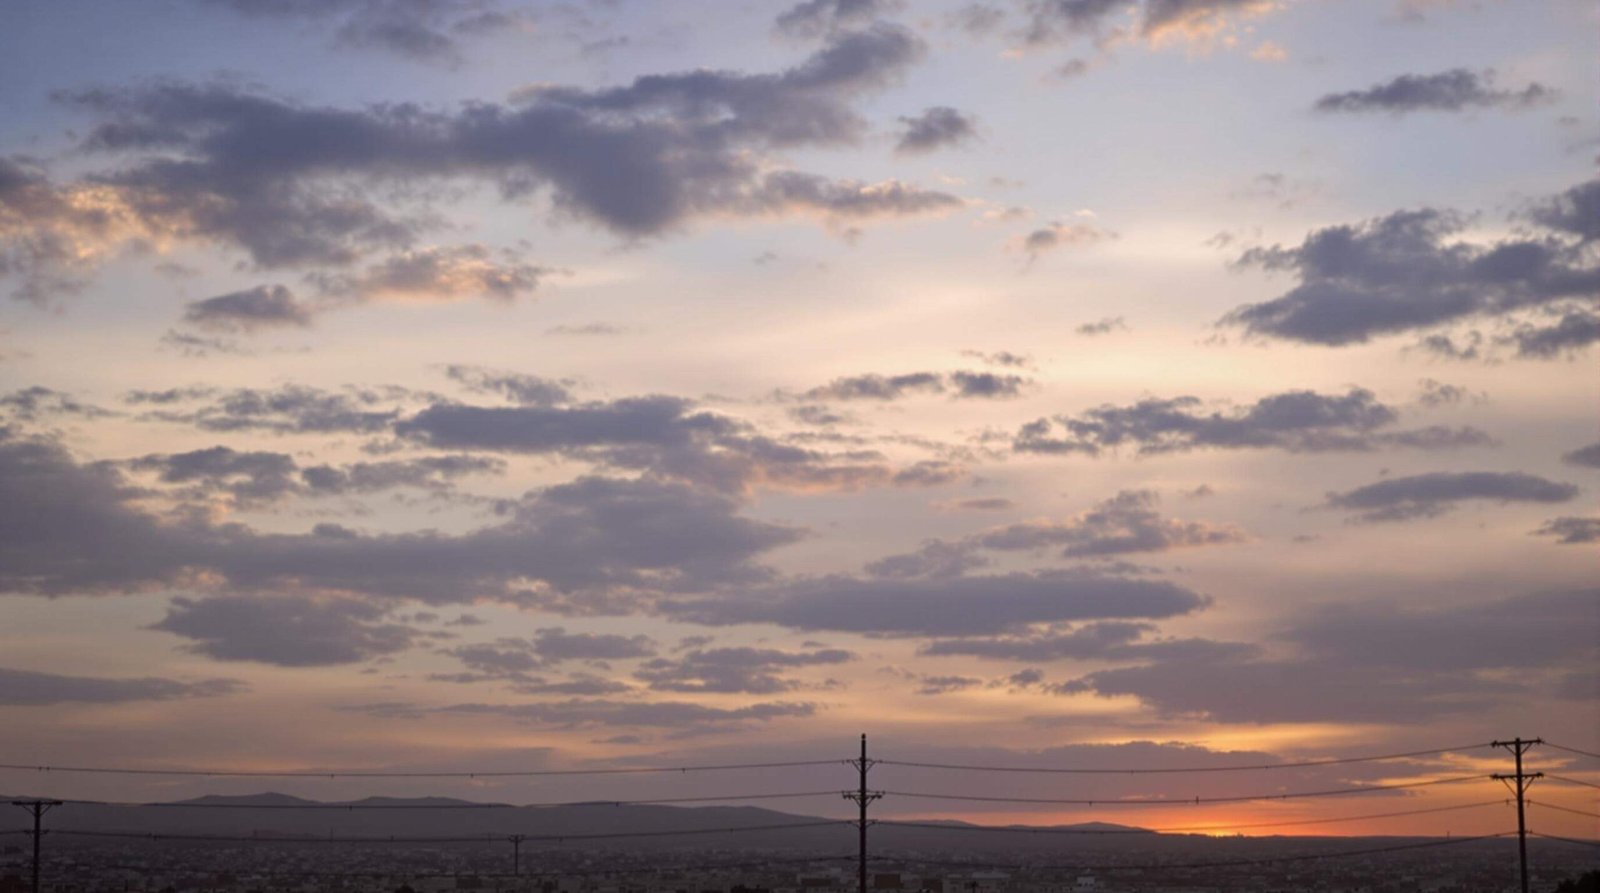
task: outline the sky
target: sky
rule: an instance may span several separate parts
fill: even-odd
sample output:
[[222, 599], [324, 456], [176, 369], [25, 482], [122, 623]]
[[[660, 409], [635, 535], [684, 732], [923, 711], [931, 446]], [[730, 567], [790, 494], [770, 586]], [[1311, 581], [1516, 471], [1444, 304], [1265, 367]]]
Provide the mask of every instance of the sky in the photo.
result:
[[[1529, 765], [1591, 785], [1542, 781], [1529, 826], [1592, 839], [1599, 761], [1599, 705], [1600, 198], [1595, 5], [1574, 0], [683, 0], [20, 0], [0, 11], [0, 763], [102, 767], [434, 771], [714, 764], [851, 757], [863, 732], [882, 759], [1036, 767], [1182, 768], [1450, 750], [1412, 759], [1264, 772], [1081, 777], [874, 768], [873, 783], [891, 790], [1067, 799], [1186, 799], [1433, 781], [1511, 770], [1495, 739], [1542, 736]], [[1494, 833], [1515, 826], [1498, 782], [1480, 779], [1348, 797], [1156, 810], [885, 797], [879, 815], [1330, 833]], [[519, 802], [843, 789], [852, 770], [836, 765], [708, 776], [465, 780], [207, 779], [0, 771], [7, 793], [157, 799], [277, 789], [314, 798], [434, 794]], [[852, 808], [834, 795], [765, 804], [829, 816]], [[1438, 808], [1460, 810], [1320, 825], [1286, 823]]]

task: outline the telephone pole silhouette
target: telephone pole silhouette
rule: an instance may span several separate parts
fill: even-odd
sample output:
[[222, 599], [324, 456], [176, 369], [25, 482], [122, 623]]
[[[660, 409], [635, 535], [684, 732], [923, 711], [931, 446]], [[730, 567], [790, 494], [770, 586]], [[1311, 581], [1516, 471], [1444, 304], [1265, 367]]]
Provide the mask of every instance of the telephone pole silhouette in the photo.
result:
[[521, 844], [527, 836], [523, 834], [511, 834], [507, 839], [513, 844], [513, 877], [520, 877], [520, 848]]
[[868, 771], [875, 762], [867, 756], [867, 736], [863, 733], [860, 737], [860, 758], [848, 762], [859, 770], [859, 790], [843, 793], [844, 798], [856, 802], [859, 807], [859, 819], [857, 823], [859, 832], [858, 867], [858, 893], [867, 893], [867, 828], [871, 823], [868, 819], [868, 803], [883, 797], [882, 792], [870, 792], [867, 787]]
[[1495, 774], [1493, 778], [1505, 782], [1515, 793], [1517, 800], [1517, 809], [1521, 892], [1526, 893], [1530, 891], [1526, 844], [1525, 794], [1532, 781], [1543, 777], [1543, 772], [1525, 773], [1523, 769], [1523, 754], [1533, 746], [1544, 743], [1541, 738], [1526, 740], [1519, 737], [1508, 741], [1493, 741], [1490, 746], [1505, 748], [1515, 756], [1515, 775]]
[[26, 809], [31, 813], [33, 821], [32, 844], [31, 887], [32, 893], [40, 893], [40, 858], [42, 830], [41, 825], [42, 816], [52, 808], [63, 804], [61, 800], [11, 800], [12, 805]]

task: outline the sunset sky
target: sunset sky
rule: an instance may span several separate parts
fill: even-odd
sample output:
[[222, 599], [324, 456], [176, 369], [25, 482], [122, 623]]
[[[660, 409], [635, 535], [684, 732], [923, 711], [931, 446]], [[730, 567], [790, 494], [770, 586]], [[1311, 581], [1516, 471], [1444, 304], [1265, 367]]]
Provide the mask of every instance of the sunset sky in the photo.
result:
[[[0, 763], [154, 768], [500, 770], [849, 758], [862, 731], [883, 759], [1045, 767], [1223, 766], [1464, 747], [1444, 756], [1271, 772], [1075, 777], [874, 769], [873, 784], [892, 790], [1074, 799], [1226, 797], [1510, 772], [1509, 754], [1478, 744], [1521, 735], [1600, 752], [1600, 374], [1599, 8], [1577, 0], [18, 0], [0, 11]], [[0, 772], [0, 793], [158, 799], [273, 789], [319, 798], [433, 794], [524, 802], [845, 788], [849, 767], [701, 776], [486, 780], [205, 779]], [[1276, 833], [1492, 833], [1515, 827], [1503, 786], [1486, 779], [1373, 795], [1201, 808], [1063, 807], [886, 797], [879, 815], [1211, 828], [1462, 806], [1457, 811], [1272, 830]], [[1553, 780], [1536, 785], [1531, 828], [1596, 838], [1595, 789]], [[1600, 783], [1600, 760], [1545, 746], [1529, 765]], [[761, 804], [829, 816], [851, 808], [836, 795]]]

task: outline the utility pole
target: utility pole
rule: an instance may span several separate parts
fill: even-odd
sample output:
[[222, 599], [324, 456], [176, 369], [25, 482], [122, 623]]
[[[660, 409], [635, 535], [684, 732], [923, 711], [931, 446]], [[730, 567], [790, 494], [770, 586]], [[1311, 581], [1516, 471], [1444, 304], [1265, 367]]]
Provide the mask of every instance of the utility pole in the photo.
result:
[[513, 877], [520, 877], [520, 845], [525, 839], [526, 835], [520, 834], [511, 834], [507, 839], [513, 844]]
[[52, 808], [63, 804], [61, 800], [12, 800], [12, 805], [26, 809], [31, 813], [33, 821], [32, 840], [32, 878], [31, 887], [32, 893], [40, 893], [40, 862], [42, 830], [41, 825], [42, 816]]
[[867, 736], [863, 733], [860, 737], [860, 758], [848, 762], [859, 771], [859, 791], [845, 792], [843, 797], [857, 803], [859, 807], [859, 817], [858, 824], [859, 836], [858, 893], [867, 893], [867, 829], [870, 823], [868, 819], [868, 804], [884, 795], [880, 792], [869, 792], [867, 785], [868, 772], [875, 761], [869, 759], [867, 753]]
[[1519, 737], [1508, 741], [1493, 741], [1491, 746], [1505, 748], [1515, 756], [1515, 775], [1496, 774], [1491, 777], [1506, 783], [1515, 793], [1517, 800], [1520, 876], [1522, 893], [1530, 892], [1526, 843], [1525, 806], [1525, 794], [1532, 781], [1543, 777], [1543, 772], [1525, 773], [1523, 769], [1523, 754], [1533, 746], [1544, 743], [1538, 738], [1526, 740]]

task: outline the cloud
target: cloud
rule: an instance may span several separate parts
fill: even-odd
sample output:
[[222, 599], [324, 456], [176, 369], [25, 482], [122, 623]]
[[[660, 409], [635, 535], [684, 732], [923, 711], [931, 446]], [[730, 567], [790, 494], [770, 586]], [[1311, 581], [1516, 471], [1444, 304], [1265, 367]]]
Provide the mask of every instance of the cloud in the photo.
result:
[[[59, 445], [47, 439], [0, 437], [0, 592], [48, 595], [126, 592], [175, 587], [242, 593], [276, 590], [286, 594], [276, 610], [312, 620], [324, 613], [348, 627], [378, 622], [362, 608], [315, 600], [311, 595], [339, 593], [450, 604], [489, 598], [581, 614], [635, 607], [638, 600], [663, 591], [706, 591], [724, 585], [765, 581], [772, 572], [751, 563], [758, 554], [801, 538], [799, 529], [739, 517], [737, 503], [723, 495], [671, 482], [583, 477], [502, 502], [495, 522], [457, 535], [430, 531], [366, 534], [323, 523], [308, 533], [264, 533], [240, 524], [217, 524], [191, 516], [166, 524], [132, 504], [137, 495], [108, 463], [80, 465]], [[199, 632], [212, 619], [244, 621], [253, 603], [249, 601], [198, 602], [175, 610], [165, 624]]]
[[1475, 108], [1522, 108], [1550, 101], [1555, 97], [1555, 90], [1534, 82], [1520, 91], [1499, 90], [1494, 88], [1494, 73], [1491, 69], [1480, 73], [1460, 68], [1429, 75], [1404, 74], [1369, 89], [1324, 95], [1313, 106], [1318, 113], [1385, 112], [1396, 114], [1418, 111], [1438, 111], [1457, 112]]
[[314, 23], [320, 33], [331, 33], [340, 46], [374, 49], [422, 62], [455, 66], [465, 59], [462, 37], [474, 37], [530, 25], [525, 13], [507, 9], [493, 0], [198, 0], [203, 5], [224, 9], [252, 19], [296, 19]]
[[296, 385], [287, 385], [272, 389], [239, 388], [216, 395], [208, 393], [182, 396], [171, 403], [188, 402], [191, 397], [212, 398], [208, 404], [192, 409], [156, 409], [147, 414], [147, 419], [190, 424], [203, 430], [217, 432], [262, 431], [280, 434], [378, 433], [389, 428], [399, 414], [397, 410], [379, 407], [389, 402], [389, 395], [370, 390], [350, 389], [340, 392]]
[[529, 90], [513, 105], [478, 103], [451, 112], [398, 104], [354, 109], [308, 106], [225, 86], [164, 85], [141, 89], [84, 91], [64, 98], [94, 120], [82, 149], [114, 156], [124, 163], [99, 179], [134, 203], [135, 217], [193, 237], [239, 246], [257, 266], [344, 265], [377, 248], [407, 248], [428, 220], [397, 216], [375, 201], [372, 187], [402, 183], [414, 189], [461, 180], [489, 183], [512, 201], [545, 189], [555, 209], [631, 239], [661, 234], [699, 216], [814, 212], [850, 219], [948, 209], [960, 201], [902, 184], [835, 181], [772, 166], [768, 150], [851, 145], [865, 133], [865, 122], [850, 107], [854, 97], [890, 84], [923, 53], [921, 43], [905, 29], [881, 24], [835, 37], [802, 63], [775, 74], [700, 71], [640, 77], [629, 85], [595, 91], [553, 86]]
[[1299, 247], [1252, 248], [1237, 260], [1239, 266], [1293, 274], [1299, 282], [1292, 289], [1271, 301], [1240, 306], [1222, 318], [1220, 325], [1240, 327], [1252, 335], [1333, 346], [1362, 343], [1381, 335], [1423, 330], [1476, 318], [1505, 318], [1534, 309], [1575, 314], [1564, 331], [1529, 336], [1529, 350], [1536, 355], [1544, 343], [1556, 349], [1586, 342], [1590, 319], [1571, 302], [1586, 300], [1600, 290], [1600, 268], [1583, 244], [1558, 230], [1485, 244], [1448, 239], [1466, 227], [1465, 217], [1433, 209], [1398, 212], [1356, 225], [1333, 226], [1311, 232]]
[[611, 660], [650, 657], [655, 655], [658, 645], [646, 635], [623, 636], [614, 634], [568, 633], [563, 627], [537, 629], [531, 648], [542, 660], [552, 663], [570, 660]]
[[[1026, 43], [1036, 45], [1064, 43], [1089, 37], [1101, 43], [1115, 37], [1138, 36], [1155, 44], [1174, 39], [1206, 42], [1218, 36], [1229, 27], [1231, 18], [1262, 14], [1277, 6], [1264, 0], [1142, 0], [1051, 0], [1026, 0], [1027, 21], [1021, 36]], [[1108, 28], [1108, 22], [1119, 17], [1126, 17], [1132, 29], [1122, 27]]]
[[895, 149], [897, 154], [908, 155], [925, 154], [945, 147], [956, 146], [976, 138], [977, 134], [974, 119], [953, 108], [945, 106], [928, 107], [915, 117], [900, 117], [902, 130]]
[[1551, 693], [1536, 671], [1507, 675], [1504, 669], [1530, 671], [1592, 665], [1600, 635], [1599, 592], [1589, 590], [1531, 595], [1482, 604], [1424, 608], [1378, 603], [1332, 606], [1307, 612], [1276, 637], [1295, 654], [1279, 658], [1266, 657], [1261, 650], [1175, 652], [1143, 665], [1093, 672], [1062, 687], [1064, 693], [1091, 692], [1104, 696], [1132, 696], [1164, 715], [1202, 716], [1217, 722], [1387, 722], [1424, 720], [1439, 716], [1483, 710], [1506, 698]]
[[1005, 351], [985, 352], [971, 349], [961, 351], [962, 355], [976, 358], [987, 364], [996, 366], [1031, 369], [1035, 366], [1032, 358], [1026, 355]]
[[295, 491], [299, 487], [295, 477], [296, 463], [288, 454], [262, 451], [239, 452], [223, 445], [176, 454], [152, 454], [129, 461], [128, 466], [136, 470], [155, 471], [163, 483], [194, 485], [200, 493], [227, 492], [238, 505], [275, 500]]
[[1600, 468], [1600, 441], [1565, 453], [1562, 457], [1562, 461], [1568, 464], [1581, 467]]
[[532, 454], [558, 454], [736, 493], [758, 486], [795, 489], [849, 489], [890, 484], [914, 486], [946, 483], [960, 471], [944, 466], [936, 480], [927, 480], [926, 467], [891, 470], [877, 453], [833, 455], [775, 440], [730, 417], [694, 410], [690, 402], [680, 398], [656, 395], [561, 406], [490, 407], [437, 403], [395, 424], [394, 430], [401, 438], [442, 448], [488, 450]]
[[814, 38], [835, 34], [843, 30], [867, 25], [875, 19], [897, 11], [901, 4], [896, 0], [803, 0], [780, 14], [775, 21], [775, 30], [782, 35], [794, 38]]
[[1564, 516], [1551, 519], [1532, 533], [1536, 535], [1555, 537], [1559, 544], [1587, 544], [1600, 542], [1600, 518]]
[[527, 406], [552, 406], [570, 402], [572, 396], [565, 383], [526, 374], [485, 369], [477, 366], [454, 364], [446, 366], [447, 376], [473, 393], [498, 394], [517, 404]]
[[1128, 657], [1140, 653], [1129, 646], [1154, 629], [1152, 623], [1109, 621], [1084, 625], [1068, 631], [1024, 636], [989, 637], [936, 640], [921, 649], [921, 653], [938, 656], [963, 655], [983, 658], [1035, 662], [1048, 662], [1066, 659], [1098, 659], [1112, 657]]
[[1074, 330], [1078, 334], [1084, 336], [1093, 336], [1109, 334], [1115, 331], [1128, 329], [1123, 316], [1106, 317], [1094, 322], [1081, 324]]
[[1354, 519], [1363, 522], [1399, 521], [1438, 516], [1451, 510], [1461, 501], [1487, 500], [1501, 502], [1563, 503], [1575, 498], [1579, 491], [1575, 486], [1521, 473], [1474, 472], [1456, 473], [1438, 472], [1387, 479], [1342, 493], [1329, 493], [1325, 506], [1355, 511]]
[[1537, 224], [1548, 229], [1573, 235], [1585, 242], [1600, 240], [1600, 180], [1591, 180], [1535, 204], [1527, 212], [1528, 218]]
[[321, 666], [354, 663], [409, 649], [420, 635], [414, 628], [384, 620], [388, 609], [362, 600], [278, 594], [270, 596], [220, 596], [197, 600], [183, 597], [173, 598], [166, 617], [149, 627], [194, 640], [189, 650], [223, 661], [251, 661], [291, 667]]
[[857, 655], [841, 649], [825, 649], [807, 652], [790, 652], [762, 648], [736, 647], [692, 651], [674, 658], [660, 658], [642, 663], [633, 675], [657, 691], [769, 694], [792, 690], [801, 686], [797, 681], [779, 676], [780, 671], [796, 668], [839, 664], [854, 660]]
[[1015, 631], [1032, 624], [1099, 619], [1156, 618], [1182, 615], [1205, 605], [1205, 599], [1188, 589], [1164, 581], [1132, 580], [1079, 572], [1036, 572], [929, 579], [864, 579], [832, 577], [798, 581], [759, 592], [751, 591], [736, 597], [681, 600], [662, 604], [662, 611], [674, 619], [711, 625], [770, 623], [798, 630], [847, 632], [893, 636], [942, 636], [987, 635]]
[[804, 718], [815, 714], [817, 705], [801, 702], [762, 702], [734, 708], [712, 707], [693, 703], [669, 701], [621, 701], [598, 699], [573, 699], [568, 701], [519, 704], [461, 704], [435, 709], [437, 713], [500, 716], [527, 723], [559, 728], [590, 727], [645, 727], [678, 729], [770, 721], [783, 718]]
[[114, 678], [61, 675], [0, 667], [0, 706], [47, 706], [72, 703], [112, 704], [146, 701], [161, 701], [230, 695], [246, 690], [246, 686], [238, 680], [219, 678], [190, 682], [154, 677], [132, 678]]
[[1001, 399], [1018, 396], [1030, 380], [1020, 375], [973, 371], [956, 371], [949, 374], [925, 371], [891, 375], [867, 374], [837, 378], [825, 385], [813, 388], [799, 395], [806, 400], [868, 400], [889, 401], [901, 399], [919, 393], [937, 394], [948, 393], [959, 399]]
[[325, 294], [356, 300], [422, 300], [449, 301], [480, 296], [508, 303], [537, 289], [542, 279], [556, 271], [507, 258], [496, 259], [490, 249], [482, 245], [464, 245], [452, 247], [434, 247], [398, 252], [356, 274], [342, 273], [321, 273], [313, 277]]
[[1028, 255], [1030, 263], [1044, 254], [1063, 248], [1094, 244], [1102, 241], [1118, 238], [1116, 233], [1088, 224], [1079, 223], [1067, 224], [1052, 222], [1029, 233], [1020, 239], [1019, 248]]
[[79, 401], [68, 394], [48, 387], [35, 385], [0, 395], [0, 411], [10, 416], [13, 421], [31, 422], [54, 416], [76, 416], [87, 419], [110, 417], [118, 413]]
[[1062, 556], [1071, 558], [1098, 557], [1245, 542], [1250, 537], [1237, 527], [1162, 517], [1156, 509], [1160, 497], [1150, 490], [1125, 490], [1066, 522], [1026, 522], [995, 529], [975, 536], [969, 541], [976, 547], [993, 550], [1029, 550], [1060, 546]]
[[1572, 310], [1561, 315], [1555, 323], [1544, 325], [1524, 323], [1503, 340], [1515, 346], [1517, 355], [1522, 358], [1547, 359], [1585, 349], [1600, 340], [1600, 314], [1579, 310]]
[[1436, 427], [1410, 431], [1381, 431], [1397, 422], [1399, 414], [1365, 389], [1353, 388], [1343, 395], [1324, 395], [1309, 391], [1289, 391], [1264, 397], [1253, 404], [1223, 412], [1204, 412], [1196, 397], [1150, 398], [1128, 406], [1104, 405], [1074, 416], [1045, 417], [1022, 426], [1013, 440], [1013, 450], [1025, 453], [1060, 454], [1076, 452], [1094, 456], [1105, 450], [1134, 445], [1141, 456], [1203, 449], [1281, 449], [1292, 452], [1358, 451], [1387, 446], [1440, 449], [1490, 444], [1487, 434], [1472, 428], [1449, 429]]
[[185, 321], [201, 328], [229, 332], [250, 332], [267, 328], [304, 327], [310, 324], [312, 316], [311, 308], [299, 302], [288, 288], [281, 285], [263, 285], [242, 291], [234, 292], [188, 304], [184, 316]]

